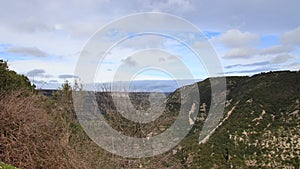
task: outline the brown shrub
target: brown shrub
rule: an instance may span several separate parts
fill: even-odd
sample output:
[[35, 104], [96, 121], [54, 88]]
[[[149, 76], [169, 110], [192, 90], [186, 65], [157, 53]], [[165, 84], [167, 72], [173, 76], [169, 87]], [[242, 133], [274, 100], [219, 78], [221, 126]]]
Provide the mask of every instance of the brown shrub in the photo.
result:
[[68, 144], [66, 140], [68, 137], [68, 129], [57, 125], [59, 121], [49, 114], [43, 106], [45, 99], [43, 96], [34, 95], [26, 92], [17, 91], [9, 95], [0, 95], [0, 161], [22, 168], [89, 168], [86, 163]]
[[22, 91], [4, 95], [0, 95], [0, 161], [22, 168], [112, 168], [165, 168], [167, 164], [174, 168], [178, 162], [175, 158], [171, 158], [170, 153], [156, 157], [141, 159], [130, 159], [117, 156], [103, 150], [89, 138], [76, 120], [76, 116], [70, 98], [59, 97], [55, 99], [50, 99], [43, 96], [32, 94]]

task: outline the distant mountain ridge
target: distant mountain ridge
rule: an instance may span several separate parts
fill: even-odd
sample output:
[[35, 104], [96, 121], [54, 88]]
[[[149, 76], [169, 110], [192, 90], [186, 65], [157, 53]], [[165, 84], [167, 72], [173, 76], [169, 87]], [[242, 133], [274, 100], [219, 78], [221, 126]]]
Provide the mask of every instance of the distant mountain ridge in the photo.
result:
[[[83, 83], [84, 89], [84, 90], [91, 91], [103, 91], [102, 87], [104, 86], [108, 88], [109, 88], [110, 84], [115, 86], [114, 91], [123, 91], [124, 89], [123, 87], [128, 85], [129, 87], [130, 85], [129, 91], [132, 92], [148, 92], [159, 91], [167, 93], [175, 91], [177, 88], [194, 83], [202, 80], [198, 79], [187, 79], [185, 80], [141, 80], [127, 81], [129, 82], [124, 81], [120, 82], [104, 83], [84, 84]], [[37, 83], [37, 89], [41, 88], [41, 90], [55, 90], [61, 86], [63, 84], [57, 83], [48, 83], [50, 84], [45, 84], [41, 87]]]

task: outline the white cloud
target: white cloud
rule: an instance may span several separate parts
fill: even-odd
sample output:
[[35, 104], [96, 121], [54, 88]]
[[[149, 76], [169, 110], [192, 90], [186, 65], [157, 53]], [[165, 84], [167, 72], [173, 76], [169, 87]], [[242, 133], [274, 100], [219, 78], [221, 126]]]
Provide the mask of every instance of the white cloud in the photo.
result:
[[[23, 46], [27, 47], [22, 50], [10, 49], [10, 52], [14, 52], [19, 54], [41, 56], [30, 60], [20, 60], [10, 63], [13, 69], [23, 73], [33, 69], [42, 69], [56, 76], [63, 74], [72, 74], [75, 66], [78, 53], [91, 35], [97, 30], [106, 24], [118, 18], [137, 12], [160, 11], [180, 16], [190, 21], [202, 30], [217, 32], [225, 32], [221, 37], [212, 39], [217, 47], [222, 42], [224, 51], [216, 51], [223, 54], [225, 62], [241, 62], [238, 59], [248, 58], [246, 62], [256, 60], [269, 61], [273, 58], [278, 58], [273, 62], [278, 62], [284, 58], [289, 58], [282, 55], [298, 51], [293, 51], [288, 46], [294, 47], [299, 46], [300, 42], [299, 33], [300, 29], [299, 24], [300, 17], [299, 12], [300, 1], [296, 0], [292, 0], [288, 2], [282, 0], [268, 1], [238, 1], [234, 0], [220, 1], [213, 0], [209, 1], [202, 0], [198, 1], [184, 0], [166, 0], [162, 1], [156, 0], [150, 1], [134, 0], [129, 2], [125, 1], [106, 0], [70, 1], [60, 1], [56, 0], [44, 2], [33, 0], [21, 1], [16, 4], [14, 1], [5, 1], [1, 2], [0, 18], [0, 44], [8, 44], [14, 46]], [[271, 35], [278, 36], [283, 33], [281, 40], [282, 44], [275, 44], [283, 46], [270, 46], [260, 51], [254, 48], [259, 48], [259, 35]], [[164, 45], [159, 38], [146, 38], [140, 41], [136, 39], [127, 44], [140, 48]], [[126, 49], [130, 52], [123, 52], [124, 50], [116, 50], [114, 55], [105, 61], [119, 63], [130, 54], [134, 53], [133, 49]], [[125, 30], [141, 31], [149, 26], [139, 24], [144, 20], [139, 19], [124, 26]], [[182, 30], [185, 28], [177, 23], [171, 23], [162, 17], [157, 23], [158, 31], [161, 26], [167, 25], [175, 30]], [[108, 64], [104, 69], [106, 73], [103, 78], [110, 78], [112, 71], [105, 70], [116, 70], [118, 64]], [[60, 56], [63, 61], [58, 59], [52, 60], [46, 60], [50, 57], [42, 58], [46, 55]], [[167, 58], [160, 58], [158, 61], [165, 64], [172, 62]], [[107, 49], [104, 43], [94, 48], [99, 51], [99, 46], [102, 45], [100, 48]], [[144, 63], [151, 63], [151, 56], [150, 59], [143, 59]], [[294, 59], [299, 55], [293, 53]], [[204, 47], [200, 44], [195, 45], [199, 47]], [[228, 58], [235, 58], [235, 60], [228, 60]], [[87, 56], [90, 51], [86, 51]], [[243, 62], [233, 64], [243, 64]]]
[[74, 75], [68, 74], [61, 74], [63, 75], [59, 75], [58, 78], [63, 79], [70, 79], [77, 78], [79, 77]]
[[61, 56], [67, 57], [71, 55], [74, 56], [73, 54], [79, 51], [84, 44], [84, 40], [81, 40], [71, 39], [69, 35], [63, 32], [59, 33], [47, 32], [41, 32], [29, 33], [17, 32], [13, 30], [6, 27], [1, 27], [1, 23], [0, 25], [0, 44], [9, 44], [15, 47], [35, 48], [41, 50], [42, 48], [42, 52], [47, 53], [52, 55]]
[[247, 46], [251, 46], [255, 44], [258, 44], [259, 40], [259, 36], [258, 35], [247, 32], [241, 32], [240, 30], [234, 29], [230, 29], [232, 30], [229, 30], [219, 37], [218, 37], [212, 40], [218, 42], [219, 42], [226, 46], [230, 48], [235, 48]]
[[27, 71], [27, 76], [31, 77], [32, 78], [44, 78], [42, 79], [53, 77], [52, 75], [48, 74], [45, 73], [47, 72], [43, 69], [34, 69], [32, 70], [28, 72]]
[[[212, 30], [225, 31], [229, 29], [236, 29], [240, 28], [244, 30], [253, 31], [266, 31], [269, 33], [276, 31], [282, 32], [298, 26], [300, 17], [298, 14], [300, 3], [298, 0], [291, 0], [288, 2], [281, 0], [271, 1], [238, 1], [234, 0], [220, 1], [213, 0], [209, 1], [199, 0], [201, 1], [183, 0], [166, 0], [162, 1], [158, 0], [147, 1], [137, 0], [133, 0], [129, 2], [125, 1], [106, 0], [70, 1], [65, 1], [53, 0], [46, 3], [41, 1], [31, 0], [22, 2], [6, 1], [1, 2], [1, 7], [0, 16], [2, 23], [15, 27], [20, 31], [23, 27], [18, 27], [18, 23], [25, 21], [30, 24], [29, 29], [24, 28], [24, 30], [31, 30], [38, 31], [51, 30], [56, 27], [55, 25], [59, 24], [66, 29], [78, 27], [85, 25], [94, 25], [101, 26], [106, 23], [119, 17], [125, 16], [137, 12], [141, 12], [158, 11], [178, 15], [198, 25], [201, 29]], [[80, 32], [83, 30], [77, 30]]]
[[[57, 77], [62, 74], [73, 74], [74, 70], [75, 63], [73, 62], [66, 61], [62, 60], [58, 61], [58, 60], [49, 61], [35, 60], [19, 60], [15, 61], [9, 62], [10, 68], [22, 74], [28, 75], [29, 72], [31, 74], [29, 75], [34, 75], [38, 74], [38, 76], [35, 76], [35, 80], [50, 80], [46, 78], [53, 77]], [[35, 70], [32, 72], [27, 70]]]
[[223, 58], [226, 59], [232, 59], [243, 58], [241, 59], [245, 58], [249, 58], [255, 55], [256, 53], [257, 55], [257, 49], [250, 47], [246, 47], [242, 48], [235, 48], [230, 50], [225, 54]]
[[15, 31], [20, 32], [27, 33], [44, 32], [48, 32], [55, 31], [56, 27], [54, 24], [50, 24], [37, 21], [31, 18], [29, 18], [27, 19], [22, 21], [18, 23], [11, 25], [12, 29], [15, 29]]
[[125, 59], [121, 61], [125, 64], [125, 65], [129, 67], [133, 67], [137, 66], [137, 62], [135, 60], [134, 61], [132, 57], [128, 57]]
[[43, 51], [38, 48], [34, 47], [12, 47], [10, 48], [5, 52], [19, 54], [25, 56], [30, 56], [43, 57], [47, 57], [48, 55], [47, 53]]
[[41, 69], [34, 69], [30, 71], [26, 74], [29, 76], [33, 76], [31, 77], [36, 76], [41, 76], [45, 74], [45, 70]]
[[300, 27], [297, 28], [290, 31], [286, 32], [282, 35], [281, 42], [286, 45], [299, 46], [300, 44]]
[[299, 72], [300, 68], [300, 62], [295, 62], [285, 65], [283, 65], [284, 70], [285, 69], [294, 70], [298, 70]]
[[261, 50], [260, 54], [263, 55], [268, 55], [273, 54], [284, 53], [289, 52], [293, 49], [291, 47], [287, 46], [271, 46], [273, 47], [266, 48]]
[[189, 0], [168, 0], [164, 1], [152, 1], [151, 3], [147, 3], [147, 2], [143, 5], [145, 8], [147, 4], [149, 6], [147, 7], [153, 11], [170, 11], [170, 12], [174, 10], [174, 9], [178, 9], [178, 12], [181, 13], [188, 11], [189, 11], [194, 8], [194, 7], [191, 1]]
[[165, 42], [167, 39], [166, 37], [158, 36], [160, 35], [148, 34], [142, 34], [134, 37], [131, 37], [123, 41], [119, 44], [118, 45], [122, 46], [120, 47], [134, 48], [135, 50], [149, 48], [163, 48], [163, 46]]
[[291, 59], [292, 58], [293, 58], [291, 55], [287, 54], [280, 54], [278, 55], [271, 59], [273, 60], [269, 61], [274, 64], [279, 64], [284, 63]]

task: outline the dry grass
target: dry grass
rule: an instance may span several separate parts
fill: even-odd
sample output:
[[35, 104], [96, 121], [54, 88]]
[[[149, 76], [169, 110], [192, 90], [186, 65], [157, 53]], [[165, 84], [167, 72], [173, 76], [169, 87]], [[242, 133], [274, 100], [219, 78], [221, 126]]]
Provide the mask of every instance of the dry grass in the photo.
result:
[[14, 92], [9, 95], [0, 95], [0, 161], [22, 168], [89, 168], [87, 165], [66, 142], [66, 133], [68, 133], [67, 128], [62, 128], [54, 118], [42, 107], [45, 100], [42, 96], [34, 95], [26, 92], [22, 92]]
[[[57, 99], [50, 99], [40, 95], [36, 95], [22, 91], [18, 91], [10, 94], [0, 95], [0, 161], [21, 168], [110, 168], [178, 168], [178, 161], [168, 153], [155, 157], [140, 159], [130, 159], [117, 156], [103, 150], [87, 136], [76, 120], [75, 114], [71, 100], [67, 97], [61, 97]], [[169, 164], [168, 167], [164, 164]]]

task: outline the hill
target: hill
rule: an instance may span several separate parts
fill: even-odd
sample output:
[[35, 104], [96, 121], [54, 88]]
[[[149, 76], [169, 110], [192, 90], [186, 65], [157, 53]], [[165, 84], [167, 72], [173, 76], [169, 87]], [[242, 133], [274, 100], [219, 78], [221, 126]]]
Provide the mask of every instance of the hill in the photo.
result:
[[[227, 77], [227, 98], [224, 116], [220, 122], [221, 124], [210, 137], [208, 141], [202, 144], [197, 144], [197, 136], [199, 137], [199, 132], [205, 120], [201, 117], [206, 117], [209, 110], [210, 100], [210, 91], [209, 78], [198, 84], [201, 100], [201, 106], [198, 118], [196, 124], [190, 133], [180, 145], [185, 149], [185, 155], [187, 159], [185, 162], [188, 168], [246, 168], [250, 167], [259, 168], [298, 168], [300, 163], [300, 129], [300, 119], [299, 115], [300, 105], [300, 72], [280, 71], [282, 72], [272, 72], [255, 75], [251, 77]], [[174, 97], [179, 90], [172, 95]], [[206, 109], [203, 109], [203, 105], [206, 105]]]

